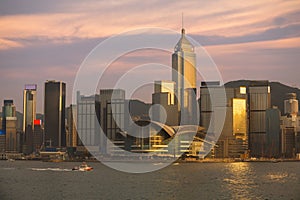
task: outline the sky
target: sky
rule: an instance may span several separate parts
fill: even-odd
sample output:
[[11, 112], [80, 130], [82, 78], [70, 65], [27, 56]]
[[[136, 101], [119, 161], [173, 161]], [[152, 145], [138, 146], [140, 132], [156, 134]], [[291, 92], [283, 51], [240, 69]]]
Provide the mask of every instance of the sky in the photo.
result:
[[[127, 31], [151, 27], [168, 29], [180, 32], [182, 25], [182, 12], [184, 17], [183, 24], [187, 34], [203, 46], [216, 64], [225, 82], [234, 80], [245, 79], [278, 81], [293, 87], [300, 87], [300, 0], [284, 0], [246, 1], [230, 0], [200, 1], [146, 1], [142, 3], [138, 0], [110, 1], [99, 1], [93, 0], [81, 1], [61, 0], [57, 1], [31, 0], [12, 0], [8, 1], [0, 1], [0, 100], [2, 105], [3, 99], [13, 99], [18, 111], [22, 111], [22, 93], [25, 84], [34, 83], [38, 85], [37, 112], [43, 112], [44, 81], [49, 80], [60, 80], [67, 83], [67, 105], [71, 104], [71, 99], [73, 83], [80, 66], [86, 57], [98, 44], [111, 37]], [[123, 66], [136, 65], [137, 57], [141, 58], [143, 52], [138, 55], [133, 53], [124, 56], [113, 63], [110, 69], [112, 73], [118, 73]], [[156, 58], [155, 62], [161, 62], [167, 65], [171, 65], [171, 53], [162, 52], [161, 56], [154, 52], [146, 52], [147, 56], [151, 55]], [[160, 73], [148, 71], [149, 74]]]

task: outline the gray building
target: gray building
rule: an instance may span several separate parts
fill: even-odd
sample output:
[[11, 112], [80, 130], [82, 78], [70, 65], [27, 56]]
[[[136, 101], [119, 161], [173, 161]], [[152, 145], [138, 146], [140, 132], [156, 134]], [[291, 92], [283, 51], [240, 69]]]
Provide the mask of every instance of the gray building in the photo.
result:
[[298, 152], [299, 154], [300, 152], [300, 118], [298, 115], [298, 101], [296, 98], [296, 94], [294, 93], [288, 93], [284, 102], [284, 111], [285, 115], [281, 117], [281, 152], [283, 157], [288, 158], [294, 158]]
[[281, 150], [280, 152], [281, 144], [281, 135], [280, 124], [281, 114], [280, 110], [276, 107], [272, 107], [274, 108], [267, 109], [266, 112], [266, 146], [265, 157], [274, 158], [279, 158], [281, 155]]
[[267, 81], [252, 81], [248, 89], [248, 94], [249, 94], [248, 98], [249, 108], [249, 145], [250, 153], [251, 157], [262, 157], [266, 156], [266, 142], [267, 138], [266, 125], [266, 110], [271, 108], [271, 98], [269, 82]]
[[45, 135], [45, 147], [51, 147], [60, 148], [66, 146], [66, 141], [65, 118], [65, 113], [66, 91], [66, 83], [59, 81], [47, 81], [45, 84], [44, 108], [44, 113], [45, 123], [44, 127]]
[[[99, 99], [99, 95], [85, 96], [81, 95], [78, 91], [77, 94], [77, 121], [76, 125], [78, 134], [78, 146], [89, 146], [90, 148], [95, 147], [98, 149], [100, 142], [100, 127], [98, 119], [99, 119], [100, 104]], [[72, 136], [74, 141], [74, 136], [75, 132], [74, 133], [74, 127], [72, 131], [73, 133], [69, 136]], [[74, 108], [73, 111], [74, 113]]]

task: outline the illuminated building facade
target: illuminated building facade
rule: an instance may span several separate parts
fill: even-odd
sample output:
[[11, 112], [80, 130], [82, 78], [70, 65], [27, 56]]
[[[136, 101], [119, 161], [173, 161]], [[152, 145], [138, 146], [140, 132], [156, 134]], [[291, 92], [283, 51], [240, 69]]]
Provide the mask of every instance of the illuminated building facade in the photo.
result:
[[181, 33], [181, 37], [176, 46], [172, 55], [172, 79], [175, 83], [175, 89], [176, 103], [178, 107], [178, 113], [179, 111], [178, 120], [179, 124], [194, 124], [197, 119], [195, 110], [197, 109], [196, 98], [196, 55], [194, 52], [194, 47], [186, 37], [185, 33], [185, 29], [182, 29]]
[[24, 132], [22, 139], [22, 151], [24, 154], [28, 154], [32, 153], [33, 148], [32, 150], [33, 145], [32, 143], [33, 139], [34, 123], [34, 121], [36, 117], [36, 99], [37, 85], [35, 84], [26, 84], [24, 89], [23, 92], [23, 134]]
[[33, 127], [33, 123], [35, 119], [36, 115], [36, 99], [37, 85], [35, 84], [29, 84], [25, 85], [25, 88], [23, 92], [23, 132], [25, 132], [25, 130], [29, 125], [32, 129]]
[[152, 103], [154, 106], [152, 112], [152, 120], [163, 123], [165, 124], [174, 126], [178, 124], [178, 111], [177, 106], [175, 103], [175, 96], [174, 92], [175, 88], [175, 83], [172, 81], [155, 81], [154, 86], [154, 92], [152, 95]]
[[[205, 128], [205, 131], [213, 135], [219, 133], [214, 133], [214, 126], [211, 122], [211, 118], [215, 115], [213, 107], [220, 107], [225, 106], [220, 99], [222, 98], [221, 94], [225, 89], [226, 97], [226, 106], [225, 104], [226, 115], [224, 125], [222, 131], [211, 156], [219, 158], [238, 158], [242, 156], [246, 153], [248, 147], [247, 114], [247, 96], [245, 87], [233, 88], [225, 88], [221, 86], [219, 82], [202, 82], [200, 90], [200, 125]], [[215, 102], [216, 105], [212, 105], [212, 99], [218, 99]]]

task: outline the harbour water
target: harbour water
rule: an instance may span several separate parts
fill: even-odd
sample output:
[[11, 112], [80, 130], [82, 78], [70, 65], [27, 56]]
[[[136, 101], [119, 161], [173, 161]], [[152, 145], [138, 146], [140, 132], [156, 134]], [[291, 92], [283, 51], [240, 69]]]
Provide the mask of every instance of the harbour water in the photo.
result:
[[48, 199], [54, 200], [59, 199], [123, 199], [127, 200], [132, 199], [162, 199], [166, 200], [171, 199], [250, 199], [300, 199], [300, 162], [281, 162], [277, 163], [265, 162], [246, 162], [224, 163], [181, 163], [173, 164], [161, 170], [143, 174], [131, 174], [117, 171], [109, 168], [99, 163], [87, 163], [95, 169], [89, 172], [72, 171], [71, 168], [81, 163], [68, 162], [54, 163], [35, 161], [16, 161], [12, 162], [4, 161], [0, 161], [0, 200], [13, 199], [37, 199], [41, 200]]

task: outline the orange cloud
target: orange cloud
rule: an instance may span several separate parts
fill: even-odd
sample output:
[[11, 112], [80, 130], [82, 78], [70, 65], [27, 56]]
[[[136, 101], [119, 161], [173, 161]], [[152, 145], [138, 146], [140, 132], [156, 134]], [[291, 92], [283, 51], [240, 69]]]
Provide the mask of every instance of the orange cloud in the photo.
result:
[[1, 39], [0, 37], [0, 50], [5, 50], [11, 48], [22, 47], [23, 45], [17, 42], [5, 39]]

